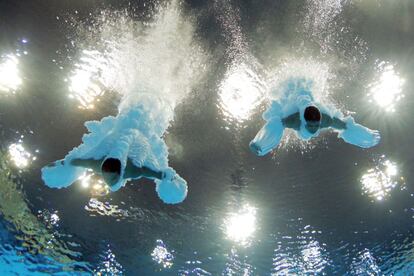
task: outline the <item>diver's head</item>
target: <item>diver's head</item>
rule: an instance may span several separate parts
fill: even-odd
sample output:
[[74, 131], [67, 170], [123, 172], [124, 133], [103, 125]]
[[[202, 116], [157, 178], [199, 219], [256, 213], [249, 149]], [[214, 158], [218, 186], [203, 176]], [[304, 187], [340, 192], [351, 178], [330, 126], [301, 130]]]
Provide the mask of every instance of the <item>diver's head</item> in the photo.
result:
[[116, 184], [119, 181], [121, 172], [121, 163], [119, 159], [112, 158], [108, 158], [102, 163], [101, 167], [102, 175], [107, 185], [112, 186]]
[[305, 124], [305, 128], [312, 134], [316, 133], [319, 129], [321, 121], [322, 116], [318, 108], [314, 106], [307, 106], [304, 112], [304, 118], [306, 122]]

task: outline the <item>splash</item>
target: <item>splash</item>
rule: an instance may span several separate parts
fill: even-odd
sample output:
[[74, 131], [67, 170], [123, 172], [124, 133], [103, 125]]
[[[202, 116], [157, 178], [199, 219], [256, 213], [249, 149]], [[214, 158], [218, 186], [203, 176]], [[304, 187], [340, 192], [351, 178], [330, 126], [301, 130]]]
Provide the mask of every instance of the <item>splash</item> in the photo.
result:
[[[140, 101], [142, 97], [148, 94], [155, 98], [159, 98], [168, 106], [173, 109], [194, 87], [203, 74], [206, 68], [206, 55], [200, 45], [196, 42], [194, 30], [194, 19], [184, 17], [181, 13], [181, 8], [176, 0], [166, 6], [159, 6], [151, 22], [141, 22], [133, 20], [127, 12], [103, 11], [96, 19], [94, 25], [96, 31], [85, 33], [81, 23], [79, 37], [89, 42], [83, 43], [79, 61], [72, 72], [69, 85], [70, 90], [78, 95], [79, 101], [82, 105], [89, 104], [97, 97], [109, 91], [113, 91], [121, 96], [120, 111], [126, 109]], [[172, 114], [166, 111], [167, 122], [172, 118]]]
[[106, 82], [110, 80], [109, 74], [113, 73], [107, 60], [98, 50], [83, 50], [80, 62], [75, 65], [76, 68], [69, 79], [69, 90], [70, 92], [69, 97], [75, 99], [79, 102], [79, 108], [84, 109], [93, 109], [95, 106], [95, 101], [99, 101], [99, 98], [104, 95], [110, 84]]
[[[165, 203], [179, 203], [185, 198], [187, 191], [186, 183], [168, 164], [168, 149], [162, 137], [166, 131], [173, 117], [175, 107], [194, 87], [205, 69], [205, 55], [196, 41], [192, 19], [183, 17], [178, 3], [175, 1], [159, 10], [151, 22], [139, 22], [132, 20], [127, 13], [102, 12], [95, 24], [98, 31], [87, 35], [98, 52], [87, 51], [88, 58], [84, 58], [84, 65], [76, 68], [86, 68], [78, 79], [70, 84], [73, 91], [98, 91], [101, 96], [103, 89], [114, 91], [120, 96], [117, 116], [108, 116], [99, 121], [86, 122], [85, 125], [90, 133], [85, 135], [80, 146], [72, 150], [63, 160], [43, 169], [42, 176], [47, 185], [59, 188], [69, 186], [86, 172], [86, 168], [72, 166], [71, 161], [75, 159], [88, 160], [117, 160], [120, 165], [117, 180], [110, 184], [110, 190], [115, 191], [122, 187], [130, 178], [135, 179], [140, 177], [125, 177], [125, 170], [130, 160], [134, 167], [147, 168], [163, 176], [155, 179], [157, 193]], [[94, 86], [97, 82], [103, 87], [98, 89]], [[87, 100], [86, 105], [90, 106], [92, 101]]]

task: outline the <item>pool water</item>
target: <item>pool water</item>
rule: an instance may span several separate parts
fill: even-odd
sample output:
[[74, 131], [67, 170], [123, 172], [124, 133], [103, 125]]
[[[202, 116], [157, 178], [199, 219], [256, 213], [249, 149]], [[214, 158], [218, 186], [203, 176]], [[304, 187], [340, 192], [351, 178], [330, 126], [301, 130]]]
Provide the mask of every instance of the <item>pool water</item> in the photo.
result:
[[[408, 275], [414, 271], [414, 208], [412, 127], [414, 59], [414, 2], [377, 0], [224, 1], [19, 1], [0, 1], [0, 109], [1, 142], [0, 161], [0, 271], [2, 275], [376, 275]], [[142, 91], [169, 103], [174, 109], [169, 128], [163, 137], [169, 148], [169, 164], [188, 182], [188, 195], [182, 204], [166, 205], [157, 197], [152, 180], [132, 181], [115, 193], [109, 193], [101, 179], [90, 175], [63, 189], [51, 189], [42, 182], [40, 169], [49, 163], [62, 158], [74, 147], [79, 145], [86, 130], [84, 122], [116, 114], [122, 100]], [[261, 117], [271, 99], [278, 98], [278, 84], [292, 77], [302, 77], [312, 81], [314, 97], [332, 105], [362, 124], [381, 133], [381, 143], [376, 147], [364, 149], [347, 144], [330, 131], [308, 142], [299, 139], [288, 130], [277, 150], [263, 157], [256, 157], [247, 147], [265, 121]]]

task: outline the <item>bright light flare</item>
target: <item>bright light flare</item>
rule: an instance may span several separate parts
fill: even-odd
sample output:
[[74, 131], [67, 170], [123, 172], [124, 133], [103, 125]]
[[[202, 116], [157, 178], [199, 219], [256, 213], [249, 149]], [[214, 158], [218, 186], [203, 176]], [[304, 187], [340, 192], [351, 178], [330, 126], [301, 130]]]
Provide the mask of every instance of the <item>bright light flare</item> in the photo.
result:
[[76, 68], [72, 73], [72, 75], [69, 79], [69, 89], [70, 93], [69, 97], [75, 99], [79, 102], [79, 108], [84, 109], [92, 109], [96, 106], [94, 104], [105, 92], [106, 83], [108, 82], [107, 78], [109, 75], [109, 67], [108, 61], [100, 52], [84, 50], [80, 62], [76, 64]]
[[8, 150], [11, 161], [13, 162], [16, 167], [22, 169], [28, 167], [31, 162], [31, 161], [36, 160], [36, 157], [32, 156], [32, 154], [25, 149], [21, 142], [17, 143], [14, 143], [9, 146]]
[[395, 112], [395, 107], [397, 103], [405, 96], [402, 92], [402, 88], [405, 80], [401, 78], [395, 70], [393, 65], [387, 64], [383, 61], [379, 66], [381, 74], [378, 80], [373, 83], [369, 85], [369, 91], [368, 96], [372, 99], [369, 101], [374, 101], [387, 112]]
[[161, 240], [157, 240], [157, 246], [156, 246], [151, 254], [153, 260], [164, 267], [165, 268], [170, 268], [173, 264], [174, 256], [167, 249], [163, 241]]
[[82, 188], [86, 189], [90, 192], [92, 196], [104, 196], [108, 194], [109, 193], [109, 189], [105, 182], [97, 175], [93, 173], [89, 170], [88, 172], [78, 179]]
[[17, 57], [13, 55], [8, 55], [6, 56], [1, 58], [0, 69], [0, 91], [13, 93], [16, 92], [22, 83], [22, 80], [19, 74], [19, 70], [18, 67], [19, 61]]
[[399, 174], [397, 165], [393, 162], [389, 160], [385, 160], [383, 155], [377, 166], [368, 170], [362, 177], [360, 181], [361, 181], [362, 185], [363, 193], [376, 200], [381, 201], [389, 196], [391, 192], [394, 188], [400, 184], [400, 181], [404, 179], [398, 177], [398, 173]]
[[253, 109], [259, 105], [263, 98], [263, 83], [257, 74], [245, 64], [240, 65], [231, 69], [227, 74], [219, 87], [219, 92], [220, 106], [228, 116], [240, 122], [249, 118]]
[[246, 205], [239, 212], [230, 214], [230, 216], [226, 219], [224, 223], [225, 227], [225, 233], [228, 239], [232, 240], [237, 243], [244, 246], [248, 245], [249, 241], [256, 229], [256, 208]]

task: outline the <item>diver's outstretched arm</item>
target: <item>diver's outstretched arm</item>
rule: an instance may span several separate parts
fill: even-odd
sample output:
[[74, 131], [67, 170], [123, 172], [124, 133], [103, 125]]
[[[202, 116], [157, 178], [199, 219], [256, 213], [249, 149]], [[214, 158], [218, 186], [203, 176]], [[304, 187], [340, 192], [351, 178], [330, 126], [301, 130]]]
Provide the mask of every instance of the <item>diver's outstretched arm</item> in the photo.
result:
[[158, 179], [162, 179], [163, 177], [163, 172], [152, 169], [148, 167], [143, 166], [141, 167], [135, 166], [129, 157], [127, 163], [125, 170], [124, 176], [125, 178], [136, 179], [143, 177], [153, 180]]
[[99, 171], [102, 164], [104, 160], [102, 159], [97, 160], [93, 159], [85, 159], [75, 158], [70, 161], [70, 163], [71, 165], [84, 168], [91, 169], [96, 172]]
[[[148, 167], [143, 166], [141, 167], [134, 165], [131, 159], [128, 157], [127, 162], [123, 178], [128, 179], [138, 179], [144, 177], [152, 180], [157, 179], [163, 179], [163, 172], [154, 170]], [[93, 170], [96, 174], [102, 174], [101, 169], [102, 164], [105, 159], [94, 160], [96, 159], [71, 159], [70, 164], [74, 166], [81, 167]]]
[[372, 130], [361, 125], [355, 122], [353, 118], [350, 116], [345, 118], [342, 122], [346, 123], [345, 124], [345, 129], [339, 130], [338, 137], [342, 138], [345, 142], [364, 148], [369, 148], [374, 146], [378, 144], [380, 140], [380, 133], [376, 130]]
[[253, 140], [249, 143], [250, 148], [255, 154], [259, 156], [263, 156], [269, 152], [273, 149], [277, 147], [281, 140], [283, 134], [284, 128], [282, 121], [279, 117], [273, 117], [262, 127]]
[[75, 166], [66, 160], [62, 159], [54, 162], [42, 168], [42, 179], [49, 187], [54, 188], [65, 188], [69, 186], [78, 179], [86, 172], [87, 168], [83, 166]]
[[332, 117], [327, 114], [324, 114], [323, 112], [322, 117], [321, 124], [321, 128], [332, 128], [336, 130], [342, 130], [346, 129], [346, 122], [336, 117]]

